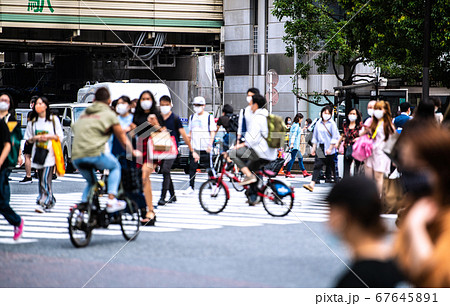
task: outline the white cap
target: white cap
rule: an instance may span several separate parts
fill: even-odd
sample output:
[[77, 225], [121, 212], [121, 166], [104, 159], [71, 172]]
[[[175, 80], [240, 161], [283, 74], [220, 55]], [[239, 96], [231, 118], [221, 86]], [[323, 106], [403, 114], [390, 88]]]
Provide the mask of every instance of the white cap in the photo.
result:
[[198, 97], [195, 97], [192, 103], [193, 104], [206, 105], [206, 103], [205, 98], [201, 96], [196, 96]]

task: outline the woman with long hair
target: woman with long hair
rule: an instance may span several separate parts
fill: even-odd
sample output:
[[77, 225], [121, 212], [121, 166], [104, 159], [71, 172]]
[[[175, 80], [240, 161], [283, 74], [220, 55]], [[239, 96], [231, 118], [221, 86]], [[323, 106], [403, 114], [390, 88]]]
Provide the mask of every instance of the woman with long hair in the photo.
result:
[[130, 127], [134, 132], [137, 137], [136, 149], [142, 152], [142, 161], [138, 161], [138, 167], [142, 167], [142, 171], [143, 189], [148, 211], [141, 221], [147, 225], [154, 225], [156, 221], [156, 216], [154, 210], [150, 177], [151, 174], [154, 170], [154, 165], [153, 160], [149, 160], [147, 152], [149, 147], [147, 147], [149, 138], [154, 128], [163, 127], [163, 119], [160, 113], [154, 95], [149, 91], [147, 90], [142, 92], [137, 102], [133, 120], [133, 122]]
[[303, 119], [303, 115], [299, 112], [294, 118], [289, 134], [289, 148], [291, 151], [291, 159], [287, 165], [285, 172], [285, 176], [288, 177], [293, 178], [290, 172], [295, 161], [298, 156], [298, 161], [300, 169], [304, 177], [312, 176], [307, 172], [304, 166], [303, 161], [303, 157], [300, 151], [301, 137], [302, 133], [301, 122]]
[[384, 101], [377, 101], [374, 107], [373, 119], [369, 128], [364, 130], [363, 134], [368, 133], [373, 139], [373, 146], [372, 155], [365, 160], [365, 175], [375, 180], [378, 190], [381, 196], [384, 175], [390, 173], [391, 163], [390, 159], [383, 151], [385, 145], [390, 136], [395, 133], [395, 129], [393, 125], [390, 106], [388, 102]]
[[360, 112], [356, 108], [352, 108], [347, 115], [345, 123], [343, 125], [343, 132], [338, 142], [337, 147], [339, 148], [341, 143], [343, 142], [344, 152], [344, 177], [350, 176], [350, 168], [352, 163], [355, 162], [354, 174], [358, 174], [361, 163], [360, 161], [356, 160], [352, 157], [352, 146], [359, 134], [362, 127], [362, 117]]
[[408, 203], [404, 219], [399, 224], [399, 232], [396, 242], [396, 252], [400, 266], [413, 284], [419, 287], [450, 287], [450, 264], [448, 257], [450, 249], [450, 133], [447, 129], [425, 122], [422, 126], [402, 132], [398, 142], [399, 151], [398, 164], [402, 174], [401, 178], [405, 189], [405, 199]]
[[52, 140], [63, 140], [63, 132], [58, 117], [50, 114], [49, 103], [45, 97], [39, 97], [34, 104], [33, 110], [38, 116], [28, 123], [24, 139], [29, 143], [33, 143], [32, 156], [32, 168], [37, 168], [39, 184], [39, 195], [37, 199], [37, 206], [35, 211], [41, 213], [48, 211], [55, 205], [56, 201], [53, 195], [52, 184], [52, 177], [55, 164], [55, 156], [52, 144]]

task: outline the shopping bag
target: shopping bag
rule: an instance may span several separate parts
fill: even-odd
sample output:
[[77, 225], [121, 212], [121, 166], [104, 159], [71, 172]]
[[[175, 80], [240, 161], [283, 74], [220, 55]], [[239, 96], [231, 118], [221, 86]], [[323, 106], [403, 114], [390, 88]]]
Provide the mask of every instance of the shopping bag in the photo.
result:
[[404, 192], [401, 183], [400, 178], [392, 179], [388, 178], [384, 178], [383, 180], [382, 197], [381, 197], [383, 205], [382, 214], [396, 214], [398, 210], [402, 205], [402, 201], [404, 196]]
[[64, 157], [60, 140], [56, 140], [52, 140], [52, 146], [54, 153], [55, 158], [56, 172], [58, 176], [64, 176], [65, 174], [65, 164]]
[[167, 151], [167, 144], [163, 145], [155, 145], [154, 142], [154, 138], [152, 137], [149, 138], [147, 146], [148, 146], [148, 159], [153, 160], [176, 159], [178, 154], [178, 150], [175, 138], [174, 136], [170, 136], [171, 146], [170, 146]]
[[169, 132], [165, 131], [160, 131], [162, 132], [156, 132], [152, 133], [150, 137], [152, 141], [153, 149], [156, 151], [162, 152], [166, 152], [170, 151], [173, 145], [173, 143]]
[[367, 135], [363, 135], [363, 136], [357, 138], [353, 145], [353, 149], [352, 156], [355, 159], [359, 161], [363, 161], [372, 155], [373, 144], [373, 140]]

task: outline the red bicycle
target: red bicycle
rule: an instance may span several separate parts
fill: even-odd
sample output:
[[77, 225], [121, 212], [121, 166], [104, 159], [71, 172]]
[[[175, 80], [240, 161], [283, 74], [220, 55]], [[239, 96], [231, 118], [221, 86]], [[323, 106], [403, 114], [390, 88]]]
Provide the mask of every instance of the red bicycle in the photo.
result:
[[246, 191], [247, 198], [254, 197], [253, 202], [257, 202], [262, 200], [263, 206], [267, 213], [272, 216], [277, 217], [286, 216], [292, 209], [295, 196], [293, 187], [288, 183], [275, 179], [277, 173], [263, 168], [256, 173], [259, 178], [258, 182], [254, 186], [249, 185], [243, 186], [237, 185], [241, 180], [239, 176], [234, 172], [227, 171], [227, 164], [224, 159], [220, 167], [220, 173], [216, 175], [213, 171], [208, 171], [209, 175], [209, 179], [201, 185], [199, 192], [199, 199], [201, 207], [207, 212], [211, 214], [217, 214], [223, 211], [227, 205], [230, 195], [229, 188], [223, 179], [229, 178], [234, 186], [239, 186]]

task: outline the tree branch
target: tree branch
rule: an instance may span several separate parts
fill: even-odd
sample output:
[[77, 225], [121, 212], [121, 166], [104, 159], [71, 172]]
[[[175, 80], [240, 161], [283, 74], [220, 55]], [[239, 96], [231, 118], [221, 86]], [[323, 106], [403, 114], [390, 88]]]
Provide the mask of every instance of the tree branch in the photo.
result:
[[364, 77], [375, 78], [374, 76], [370, 75], [357, 74], [353, 74], [352, 77], [353, 80], [355, 77]]
[[340, 82], [344, 83], [344, 79], [339, 76], [338, 73], [338, 72], [335, 65], [335, 53], [333, 53], [332, 56], [332, 64], [335, 75]]
[[328, 97], [324, 96], [327, 101], [329, 101], [329, 103], [318, 103], [312, 100], [310, 100], [306, 98], [305, 98], [300, 95], [294, 93], [298, 99], [300, 99], [312, 104], [319, 106], [326, 106], [331, 104], [332, 106], [333, 104], [329, 99]]

